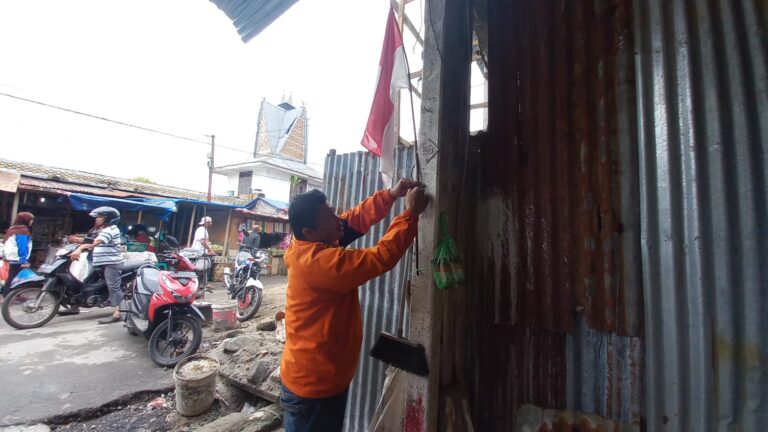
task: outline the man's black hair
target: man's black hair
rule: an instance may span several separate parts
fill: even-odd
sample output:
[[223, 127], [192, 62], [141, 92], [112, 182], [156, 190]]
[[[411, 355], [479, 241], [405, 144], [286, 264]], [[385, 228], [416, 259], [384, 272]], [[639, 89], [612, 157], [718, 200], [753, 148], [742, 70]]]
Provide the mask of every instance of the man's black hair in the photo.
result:
[[316, 219], [318, 210], [326, 204], [327, 198], [323, 192], [316, 189], [311, 190], [311, 191], [295, 196], [290, 205], [289, 210], [289, 220], [292, 232], [296, 239], [305, 241], [305, 237], [302, 231], [305, 228], [315, 229], [316, 225]]

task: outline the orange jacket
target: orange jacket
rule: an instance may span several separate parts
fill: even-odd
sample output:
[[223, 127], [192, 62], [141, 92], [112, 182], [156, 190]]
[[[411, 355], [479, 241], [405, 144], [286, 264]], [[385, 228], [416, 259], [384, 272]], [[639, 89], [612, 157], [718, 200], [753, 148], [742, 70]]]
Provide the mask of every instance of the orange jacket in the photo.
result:
[[[394, 219], [385, 234], [375, 246], [364, 249], [345, 249], [339, 245], [331, 246], [325, 244], [294, 239], [284, 256], [288, 272], [288, 283], [285, 308], [286, 342], [282, 358], [280, 375], [283, 384], [296, 395], [309, 398], [321, 398], [335, 395], [345, 390], [352, 380], [358, 361], [362, 337], [362, 322], [358, 291], [360, 285], [392, 269], [404, 254], [416, 235], [418, 218], [407, 210]], [[345, 222], [345, 234], [340, 243], [343, 247], [361, 236], [390, 212], [394, 201], [387, 189], [377, 192], [355, 208], [340, 216]]]

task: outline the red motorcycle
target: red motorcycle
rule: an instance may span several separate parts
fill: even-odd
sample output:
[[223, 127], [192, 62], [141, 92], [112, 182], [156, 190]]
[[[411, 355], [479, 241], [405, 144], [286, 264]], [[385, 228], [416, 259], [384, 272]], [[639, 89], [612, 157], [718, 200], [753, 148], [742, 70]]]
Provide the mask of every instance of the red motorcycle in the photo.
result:
[[[129, 333], [133, 335], [142, 334], [149, 339], [149, 350], [151, 359], [160, 366], [172, 367], [186, 357], [195, 353], [201, 344], [203, 315], [193, 304], [198, 294], [198, 280], [195, 271], [185, 269], [194, 267], [187, 259], [172, 251], [161, 259], [176, 263], [168, 270], [161, 270], [149, 265], [140, 268], [130, 291], [126, 296], [121, 308], [122, 316]], [[166, 240], [170, 245], [177, 242], [170, 235]]]

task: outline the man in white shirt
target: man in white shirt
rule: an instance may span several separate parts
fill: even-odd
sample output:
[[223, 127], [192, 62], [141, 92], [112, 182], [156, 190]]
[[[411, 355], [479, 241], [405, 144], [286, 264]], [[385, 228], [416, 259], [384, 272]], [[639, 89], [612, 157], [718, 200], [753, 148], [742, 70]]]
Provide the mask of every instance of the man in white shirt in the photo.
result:
[[200, 219], [199, 226], [195, 231], [194, 238], [191, 248], [197, 250], [201, 253], [206, 253], [213, 255], [214, 253], [210, 246], [209, 238], [208, 229], [212, 224], [212, 218], [207, 216]]

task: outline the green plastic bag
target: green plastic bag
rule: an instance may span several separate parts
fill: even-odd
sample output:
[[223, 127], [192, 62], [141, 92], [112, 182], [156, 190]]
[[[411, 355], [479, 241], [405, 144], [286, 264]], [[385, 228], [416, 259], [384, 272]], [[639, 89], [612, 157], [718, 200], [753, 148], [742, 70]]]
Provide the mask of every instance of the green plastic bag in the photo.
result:
[[438, 289], [449, 289], [463, 284], [465, 279], [464, 274], [464, 267], [456, 244], [448, 230], [447, 217], [444, 211], [440, 216], [440, 223], [441, 237], [432, 258], [432, 268], [433, 278]]

